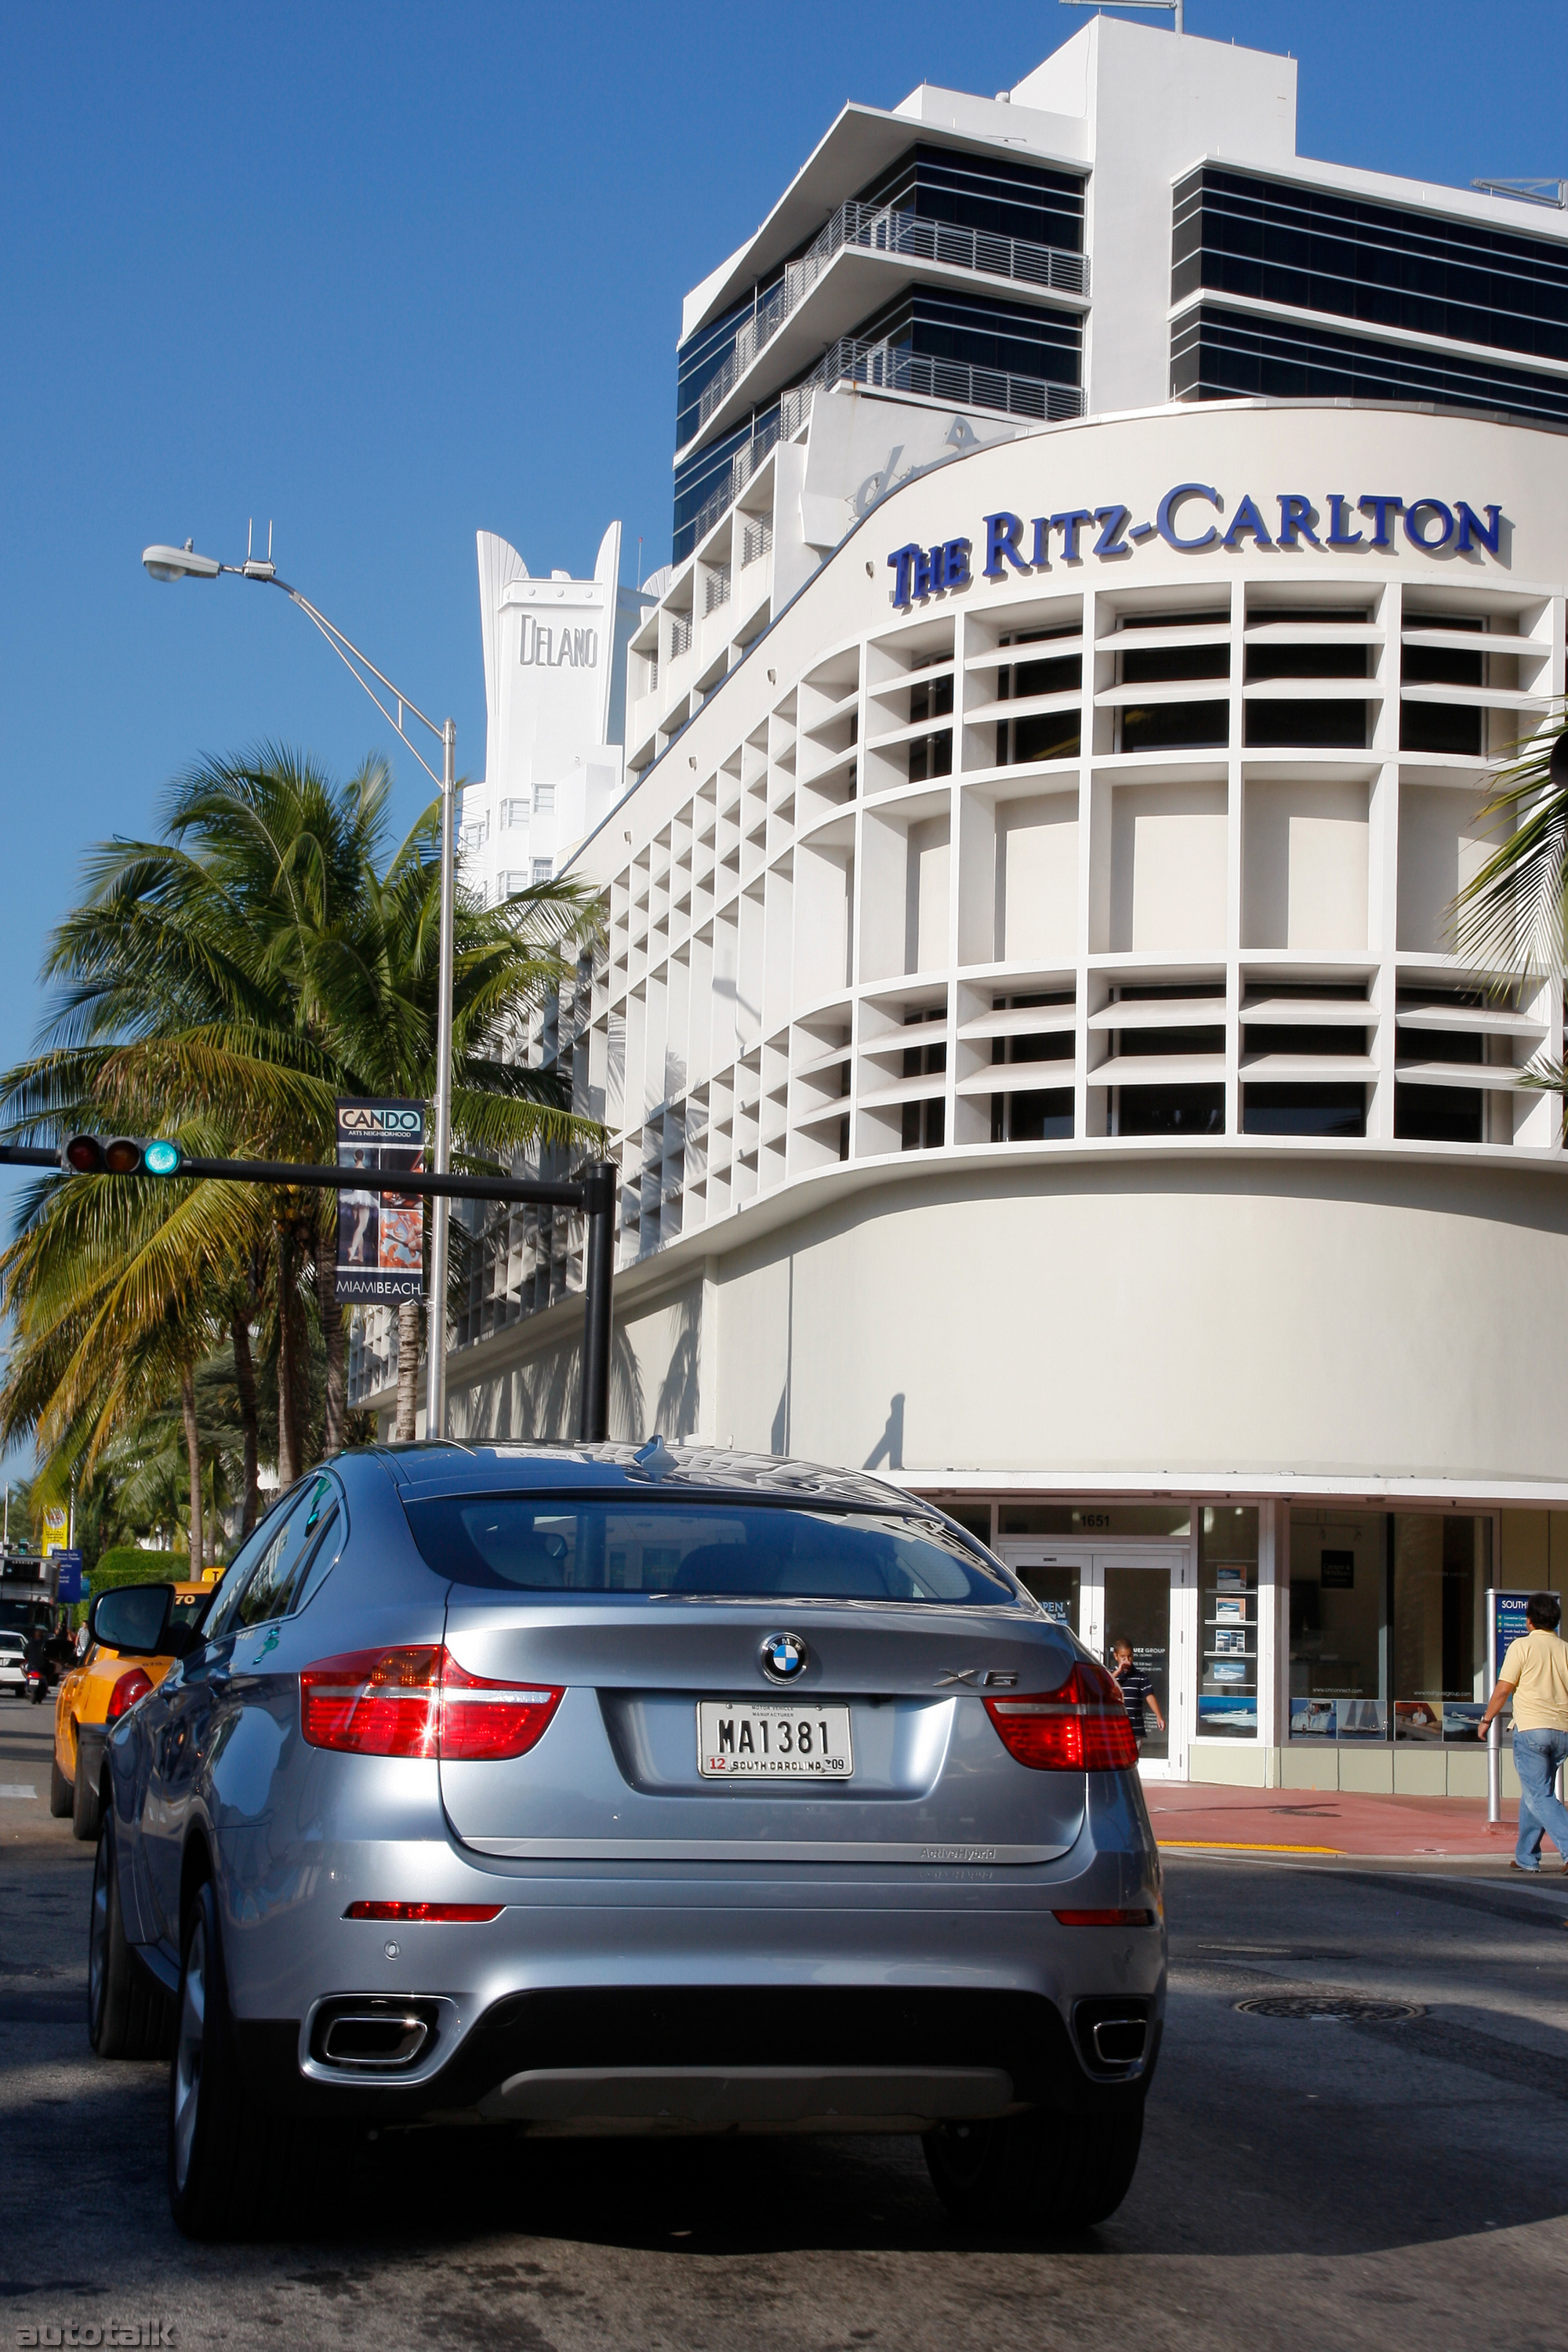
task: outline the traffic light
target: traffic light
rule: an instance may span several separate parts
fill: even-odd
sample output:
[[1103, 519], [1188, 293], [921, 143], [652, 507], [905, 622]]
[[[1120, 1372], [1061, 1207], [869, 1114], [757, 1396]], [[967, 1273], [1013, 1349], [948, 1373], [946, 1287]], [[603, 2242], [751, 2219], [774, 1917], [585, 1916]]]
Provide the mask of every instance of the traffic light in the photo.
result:
[[128, 1174], [144, 1172], [160, 1177], [175, 1176], [184, 1162], [179, 1146], [165, 1139], [142, 1139], [131, 1137], [107, 1137], [80, 1132], [69, 1138], [60, 1151], [60, 1165], [68, 1172]]

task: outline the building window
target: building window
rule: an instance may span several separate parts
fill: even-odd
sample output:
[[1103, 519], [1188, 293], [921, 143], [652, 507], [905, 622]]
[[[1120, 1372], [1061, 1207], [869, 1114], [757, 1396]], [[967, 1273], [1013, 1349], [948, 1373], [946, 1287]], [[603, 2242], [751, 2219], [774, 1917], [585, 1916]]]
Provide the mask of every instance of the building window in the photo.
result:
[[1205, 1506], [1200, 1514], [1199, 1560], [1200, 1636], [1198, 1649], [1197, 1730], [1200, 1738], [1257, 1738], [1258, 1724], [1259, 1614], [1258, 1590], [1258, 1512], [1255, 1507]]
[[536, 887], [543, 884], [547, 884], [552, 879], [552, 860], [547, 858], [536, 858], [531, 861], [531, 884]]
[[[1080, 709], [1075, 706], [997, 722], [995, 764], [1026, 763], [1078, 756], [1080, 747]], [[1077, 653], [1024, 661], [1002, 667], [997, 675], [996, 698], [1005, 700], [1081, 691], [1082, 656]], [[1079, 624], [1063, 629], [1024, 633], [1014, 638], [1003, 637], [1002, 644], [1037, 644], [1054, 636], [1079, 636]]]
[[[910, 782], [927, 781], [952, 773], [952, 730], [949, 728], [910, 741], [908, 746], [908, 774]], [[910, 695], [910, 724], [917, 724], [923, 720], [950, 714], [953, 709], [954, 690], [952, 674], [914, 685]]]
[[1480, 1087], [1449, 1087], [1439, 1085], [1403, 1084], [1396, 1081], [1394, 1090], [1394, 1138], [1446, 1143], [1480, 1143], [1485, 1140], [1484, 1092]]
[[498, 874], [496, 886], [499, 900], [504, 900], [523, 891], [528, 886], [528, 877], [522, 873], [510, 871]]
[[1490, 1521], [1479, 1516], [1428, 1513], [1336, 1513], [1298, 1510], [1291, 1513], [1289, 1606], [1291, 1738], [1367, 1743], [1471, 1744], [1485, 1698], [1485, 1591], [1490, 1580]]
[[1486, 345], [1555, 361], [1568, 360], [1568, 250], [1562, 242], [1372, 202], [1205, 167], [1178, 184], [1173, 202], [1172, 300], [1209, 290], [1457, 341]]
[[542, 814], [554, 813], [556, 786], [552, 783], [542, 783], [535, 786], [533, 793], [533, 803], [535, 813]]
[[857, 201], [865, 205], [883, 205], [994, 236], [1016, 238], [1075, 253], [1082, 248], [1085, 184], [1080, 177], [989, 156], [916, 146], [859, 191]]
[[1269, 321], [1202, 304], [1173, 323], [1171, 352], [1171, 397], [1185, 401], [1244, 396], [1436, 403], [1491, 410], [1558, 424], [1568, 422], [1568, 376], [1544, 376], [1521, 369], [1408, 346], [1393, 346], [1298, 321]]
[[528, 798], [524, 795], [502, 800], [500, 804], [500, 824], [504, 829], [527, 824], [530, 805]]
[[[942, 1094], [903, 1103], [901, 1150], [942, 1149], [945, 1139], [945, 1099]], [[945, 1074], [947, 1064], [946, 1037], [927, 1045], [907, 1046], [902, 1055], [902, 1075], [907, 1079]], [[906, 1014], [907, 1026], [945, 1021], [945, 1010]]]
[[1197, 1135], [1220, 1134], [1225, 1131], [1225, 1087], [1221, 1086], [1121, 1087], [1116, 1090], [1115, 1133], [1119, 1136]]
[[[1177, 748], [1222, 748], [1228, 744], [1228, 701], [1206, 700], [1157, 701], [1122, 707], [1120, 720], [1121, 750], [1125, 752]], [[1170, 683], [1230, 677], [1229, 644], [1213, 643], [1178, 647], [1127, 647], [1119, 653], [1118, 683], [1123, 685]], [[1169, 627], [1225, 624], [1226, 614], [1181, 614], [1141, 616], [1124, 627]]]
[[1004, 298], [915, 288], [853, 330], [856, 339], [869, 345], [884, 342], [921, 358], [945, 361], [1048, 383], [1079, 385], [1083, 336], [1081, 320], [1074, 313], [1036, 307]]
[[[1478, 705], [1402, 700], [1400, 714], [1400, 749], [1473, 758], [1482, 755], [1483, 709]], [[1403, 645], [1401, 667], [1402, 685], [1459, 686], [1479, 689], [1484, 685], [1484, 656], [1480, 649]], [[1484, 631], [1484, 621], [1474, 616], [1451, 616], [1446, 614], [1431, 616], [1427, 625], [1479, 633]], [[1421, 626], [1420, 616], [1413, 616], [1410, 626]]]
[[476, 853], [484, 846], [489, 835], [489, 821], [487, 817], [462, 825], [459, 834], [459, 849], [464, 855]]
[[[1365, 1135], [1365, 1088], [1358, 1084], [1302, 1084], [1259, 1082], [1243, 1086], [1243, 1132], [1257, 1134], [1298, 1135], [1331, 1138], [1360, 1138]], [[1294, 1051], [1310, 1050], [1298, 1045]]]
[[[1364, 700], [1249, 698], [1246, 705], [1246, 742], [1250, 747], [1298, 746], [1364, 749], [1367, 740], [1367, 705]], [[1247, 646], [1244, 680], [1248, 684], [1285, 679], [1365, 678], [1369, 674], [1370, 648], [1363, 645], [1331, 646], [1275, 644], [1267, 641]], [[1337, 621], [1364, 625], [1370, 616], [1365, 610], [1275, 610], [1262, 608], [1248, 614], [1251, 624], [1330, 624]]]
[[[991, 1096], [991, 1139], [994, 1142], [1028, 1142], [1069, 1139], [1074, 1131], [1074, 1103], [1072, 1084], [1060, 1084], [1053, 1086], [1000, 1090]], [[999, 1066], [1068, 1064], [1061, 1076], [1069, 1076], [1075, 1051], [1074, 1032], [1068, 1028], [1005, 1035], [992, 1040], [993, 1063]], [[1016, 1013], [1038, 1008], [1071, 1006], [1076, 1001], [1073, 990], [994, 998], [993, 1010]], [[1042, 1070], [1042, 1076], [1058, 1073]]]

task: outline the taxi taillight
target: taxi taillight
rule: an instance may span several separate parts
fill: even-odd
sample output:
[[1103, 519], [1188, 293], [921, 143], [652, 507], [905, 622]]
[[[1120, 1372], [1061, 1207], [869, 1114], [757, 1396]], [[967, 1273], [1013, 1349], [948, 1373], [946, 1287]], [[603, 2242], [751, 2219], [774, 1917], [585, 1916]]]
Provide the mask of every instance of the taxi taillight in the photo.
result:
[[154, 1687], [151, 1676], [141, 1667], [133, 1667], [117, 1679], [110, 1692], [106, 1711], [106, 1720], [111, 1722], [124, 1714]]

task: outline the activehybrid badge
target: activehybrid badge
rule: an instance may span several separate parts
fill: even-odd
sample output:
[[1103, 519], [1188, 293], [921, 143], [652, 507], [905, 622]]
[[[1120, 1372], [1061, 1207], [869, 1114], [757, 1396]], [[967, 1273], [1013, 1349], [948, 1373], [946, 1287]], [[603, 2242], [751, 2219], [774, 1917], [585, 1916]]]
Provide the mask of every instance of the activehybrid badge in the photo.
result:
[[797, 1680], [805, 1670], [809, 1655], [806, 1644], [801, 1637], [789, 1633], [777, 1633], [767, 1635], [761, 1644], [759, 1655], [762, 1669], [768, 1678], [778, 1683], [789, 1683]]

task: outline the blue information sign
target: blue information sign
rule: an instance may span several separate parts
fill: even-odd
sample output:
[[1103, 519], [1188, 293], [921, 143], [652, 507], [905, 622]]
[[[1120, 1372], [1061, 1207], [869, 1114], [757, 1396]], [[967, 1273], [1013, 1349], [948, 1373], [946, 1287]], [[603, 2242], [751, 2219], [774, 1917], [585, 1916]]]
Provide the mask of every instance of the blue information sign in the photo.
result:
[[82, 1598], [82, 1559], [79, 1550], [57, 1549], [51, 1556], [58, 1573], [58, 1599], [60, 1603], [75, 1603]]
[[1500, 1673], [1509, 1645], [1515, 1639], [1524, 1637], [1530, 1631], [1525, 1612], [1530, 1596], [1527, 1592], [1494, 1590], [1492, 1594], [1494, 1650], [1493, 1675]]

